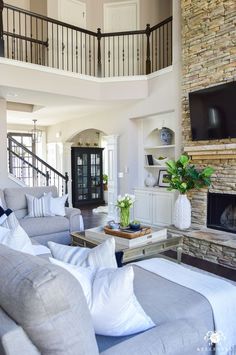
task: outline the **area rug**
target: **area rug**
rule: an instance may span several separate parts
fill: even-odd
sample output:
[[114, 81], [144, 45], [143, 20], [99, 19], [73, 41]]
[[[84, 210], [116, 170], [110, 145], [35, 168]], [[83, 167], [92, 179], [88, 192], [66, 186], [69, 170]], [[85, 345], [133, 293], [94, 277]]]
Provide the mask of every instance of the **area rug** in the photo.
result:
[[93, 208], [93, 213], [96, 214], [100, 213], [107, 214], [108, 214], [108, 206], [100, 206], [98, 207], [94, 209]]

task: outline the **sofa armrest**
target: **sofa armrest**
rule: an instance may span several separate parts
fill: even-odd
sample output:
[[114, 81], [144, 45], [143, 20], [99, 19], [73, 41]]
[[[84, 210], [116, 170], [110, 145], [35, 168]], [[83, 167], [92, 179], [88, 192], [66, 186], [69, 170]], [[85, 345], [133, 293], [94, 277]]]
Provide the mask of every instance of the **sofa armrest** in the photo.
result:
[[71, 208], [67, 207], [65, 208], [66, 214], [66, 216], [65, 217], [69, 219], [70, 231], [71, 232], [76, 231], [80, 231], [83, 229], [82, 222], [82, 217], [80, 209], [75, 208]]
[[37, 349], [33, 344], [24, 331], [22, 327], [18, 326], [0, 307], [0, 355], [14, 355], [18, 353], [30, 355], [40, 355], [40, 353]]

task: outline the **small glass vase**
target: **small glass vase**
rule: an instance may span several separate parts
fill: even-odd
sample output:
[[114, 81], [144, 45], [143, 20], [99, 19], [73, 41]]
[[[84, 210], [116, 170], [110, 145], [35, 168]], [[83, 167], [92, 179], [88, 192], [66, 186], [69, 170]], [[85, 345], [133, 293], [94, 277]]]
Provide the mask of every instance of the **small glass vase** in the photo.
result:
[[125, 208], [120, 208], [120, 226], [121, 228], [125, 228], [129, 226], [130, 222], [130, 208], [128, 207], [123, 207]]

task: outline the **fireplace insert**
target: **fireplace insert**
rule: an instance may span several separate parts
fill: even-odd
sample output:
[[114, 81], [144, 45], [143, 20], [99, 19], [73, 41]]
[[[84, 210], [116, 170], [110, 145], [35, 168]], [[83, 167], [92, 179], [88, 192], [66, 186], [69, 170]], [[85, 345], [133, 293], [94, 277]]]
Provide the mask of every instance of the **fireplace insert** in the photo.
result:
[[233, 233], [236, 233], [236, 194], [214, 193], [208, 193], [207, 216], [207, 227], [211, 228], [225, 231]]

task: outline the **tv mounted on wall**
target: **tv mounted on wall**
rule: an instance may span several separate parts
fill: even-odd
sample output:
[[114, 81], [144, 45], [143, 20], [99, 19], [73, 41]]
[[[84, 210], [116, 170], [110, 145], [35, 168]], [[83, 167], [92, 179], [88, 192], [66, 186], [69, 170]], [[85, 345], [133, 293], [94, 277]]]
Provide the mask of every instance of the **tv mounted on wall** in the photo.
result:
[[236, 81], [228, 83], [189, 93], [190, 115], [192, 138], [194, 141], [199, 140], [208, 140], [230, 138], [236, 138]]

